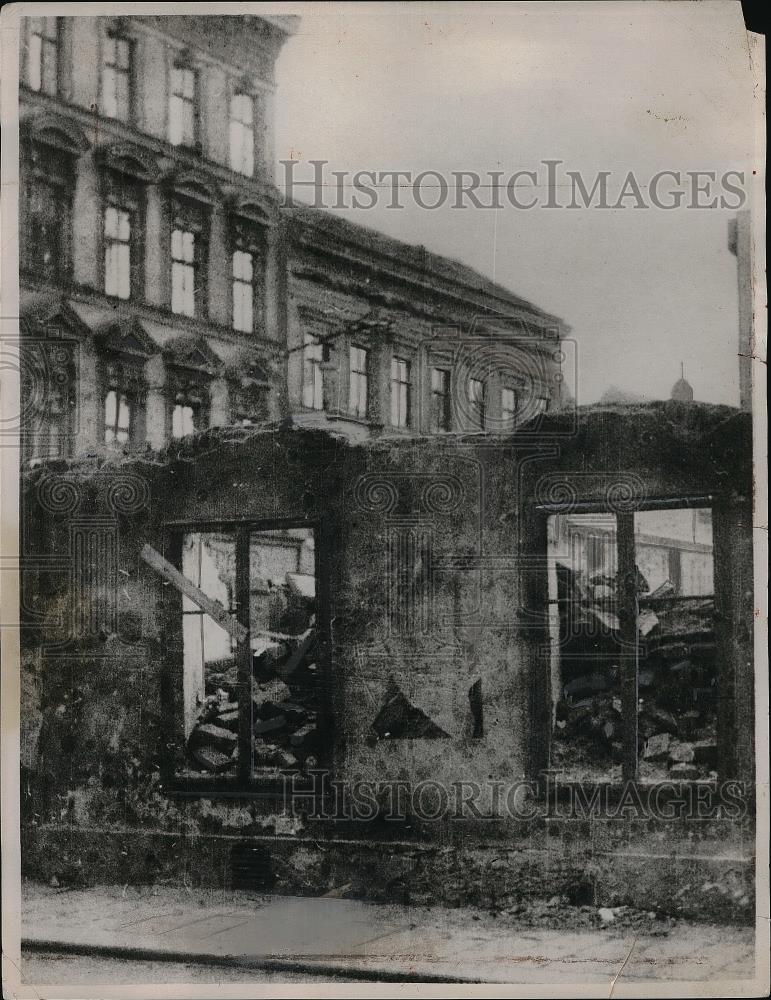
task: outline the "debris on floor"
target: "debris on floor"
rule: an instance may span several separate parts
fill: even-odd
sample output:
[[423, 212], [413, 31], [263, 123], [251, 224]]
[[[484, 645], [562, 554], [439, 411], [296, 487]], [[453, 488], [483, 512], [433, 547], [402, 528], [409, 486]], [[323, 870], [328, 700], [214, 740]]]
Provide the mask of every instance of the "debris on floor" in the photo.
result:
[[[637, 620], [640, 655], [638, 670], [638, 748], [640, 777], [645, 780], [715, 779], [717, 763], [716, 730], [718, 691], [713, 598], [677, 596], [670, 582], [649, 593], [644, 579], [638, 579], [640, 612]], [[622, 672], [624, 663], [616, 609], [615, 577], [597, 575], [587, 580], [564, 564], [557, 564], [560, 615], [562, 691], [557, 703], [551, 765], [577, 780], [616, 780], [623, 753]]]

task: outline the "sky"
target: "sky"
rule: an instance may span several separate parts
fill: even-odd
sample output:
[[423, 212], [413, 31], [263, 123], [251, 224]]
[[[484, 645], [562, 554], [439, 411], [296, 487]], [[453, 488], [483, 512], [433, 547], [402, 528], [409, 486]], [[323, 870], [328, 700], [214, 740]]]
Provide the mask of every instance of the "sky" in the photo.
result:
[[[310, 179], [312, 159], [328, 160], [328, 170], [435, 170], [451, 181], [451, 171], [504, 172], [504, 182], [515, 170], [537, 170], [545, 180], [544, 159], [562, 160], [561, 170], [581, 171], [590, 188], [597, 171], [610, 171], [611, 204], [631, 169], [642, 187], [659, 170], [752, 171], [754, 126], [752, 83], [740, 6], [731, 2], [650, 2], [558, 3], [269, 4], [265, 9], [300, 15], [299, 29], [284, 47], [277, 66], [276, 133], [277, 182], [283, 182], [282, 159], [296, 159], [295, 177]], [[622, 208], [518, 209], [506, 203], [499, 210], [444, 206], [428, 211], [406, 196], [401, 210], [390, 209], [383, 191], [375, 207], [330, 210], [398, 238], [463, 261], [568, 323], [576, 346], [575, 371], [569, 375], [579, 403], [596, 401], [611, 384], [651, 399], [667, 398], [683, 364], [698, 400], [738, 404], [736, 260], [728, 249], [728, 223], [736, 209], [682, 207], [675, 210]], [[294, 197], [310, 200], [312, 194], [295, 189]]]

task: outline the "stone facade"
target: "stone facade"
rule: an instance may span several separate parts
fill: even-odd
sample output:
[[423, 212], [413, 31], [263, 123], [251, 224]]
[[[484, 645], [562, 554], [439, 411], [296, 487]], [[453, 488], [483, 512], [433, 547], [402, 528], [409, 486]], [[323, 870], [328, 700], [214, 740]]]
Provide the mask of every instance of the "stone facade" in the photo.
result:
[[[260, 423], [302, 413], [309, 422], [334, 422], [355, 436], [462, 429], [501, 429], [560, 402], [563, 324], [468, 268], [309, 208], [281, 208], [272, 176], [275, 60], [294, 27], [292, 19], [245, 17], [134, 17], [22, 18], [21, 141], [21, 326], [29, 340], [29, 411], [22, 430], [25, 462], [103, 451], [160, 449], [172, 439], [213, 426]], [[470, 378], [478, 398], [469, 403]]]

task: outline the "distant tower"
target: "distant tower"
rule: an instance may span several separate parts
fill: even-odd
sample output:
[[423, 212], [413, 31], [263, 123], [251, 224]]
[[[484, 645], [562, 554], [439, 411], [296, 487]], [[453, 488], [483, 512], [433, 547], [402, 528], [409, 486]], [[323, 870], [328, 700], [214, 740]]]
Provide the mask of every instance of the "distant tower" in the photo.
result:
[[684, 378], [684, 366], [681, 361], [681, 377], [674, 385], [671, 391], [671, 399], [681, 402], [693, 402], [694, 398], [694, 394], [693, 389], [688, 381]]

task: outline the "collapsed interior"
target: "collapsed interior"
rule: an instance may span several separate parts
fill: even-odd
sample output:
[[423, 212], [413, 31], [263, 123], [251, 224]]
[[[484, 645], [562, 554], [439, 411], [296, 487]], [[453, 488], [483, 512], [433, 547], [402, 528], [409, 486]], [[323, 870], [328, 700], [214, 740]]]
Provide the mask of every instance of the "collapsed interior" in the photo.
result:
[[[248, 532], [248, 639], [231, 633], [188, 596], [183, 596], [182, 611], [184, 663], [184, 695], [185, 777], [243, 774], [246, 759], [249, 775], [258, 778], [312, 769], [318, 762], [320, 752], [318, 722], [319, 671], [317, 661], [315, 537], [312, 528], [291, 527]], [[244, 617], [237, 612], [238, 545], [234, 532], [189, 532], [183, 539], [182, 572], [187, 579], [245, 625]], [[239, 648], [242, 640], [249, 643], [248, 704], [243, 704], [244, 677], [240, 672]]]
[[620, 781], [623, 760], [634, 732], [624, 725], [622, 690], [624, 671], [637, 670], [637, 776], [643, 781], [716, 779], [718, 678], [715, 650], [713, 543], [711, 509], [682, 507], [641, 511], [634, 514], [634, 621], [625, 623], [626, 605], [620, 600], [619, 528], [613, 513], [559, 514], [548, 518], [548, 551], [550, 654], [553, 729], [550, 766], [576, 781]]

